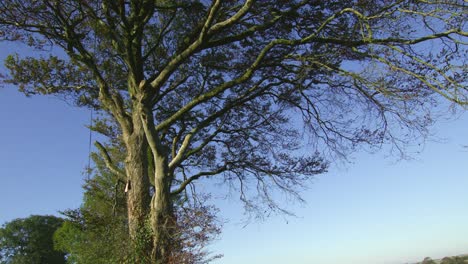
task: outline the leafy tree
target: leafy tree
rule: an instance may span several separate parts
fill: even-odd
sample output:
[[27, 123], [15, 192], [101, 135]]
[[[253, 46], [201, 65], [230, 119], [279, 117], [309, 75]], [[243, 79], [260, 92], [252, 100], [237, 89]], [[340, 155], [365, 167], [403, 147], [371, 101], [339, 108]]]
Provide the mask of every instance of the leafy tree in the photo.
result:
[[[466, 37], [463, 1], [381, 0], [377, 1], [361, 0], [332, 1], [300, 0], [282, 1], [260, 0], [195, 1], [189, 0], [66, 0], [43, 0], [35, 1], [3, 0], [0, 4], [0, 30], [2, 39], [25, 43], [43, 51], [34, 57], [12, 55], [5, 61], [10, 75], [3, 81], [15, 84], [26, 94], [59, 94], [78, 104], [100, 110], [115, 134], [124, 143], [125, 159], [123, 166], [113, 163], [102, 144], [100, 149], [108, 167], [128, 184], [126, 199], [130, 242], [138, 244], [149, 222], [151, 233], [144, 246], [151, 255], [152, 263], [167, 263], [171, 255], [171, 240], [175, 222], [174, 204], [180, 194], [193, 195], [190, 187], [203, 178], [219, 178], [239, 191], [246, 208], [262, 212], [266, 209], [282, 211], [271, 194], [272, 187], [298, 198], [299, 190], [312, 176], [327, 171], [323, 156], [332, 153], [343, 156], [360, 146], [378, 146], [389, 141], [399, 151], [407, 143], [427, 132], [427, 126], [433, 122], [429, 112], [437, 102], [432, 95], [438, 94], [460, 104], [466, 104], [466, 70], [465, 63]], [[62, 58], [53, 52], [60, 48], [67, 54]]]
[[436, 261], [435, 261], [429, 257], [427, 257], [419, 264], [434, 264], [438, 263], [443, 264], [463, 264], [468, 263], [468, 256], [453, 256], [449, 257], [445, 257], [440, 260]]
[[423, 264], [437, 264], [432, 258], [428, 257], [427, 257], [420, 263]]
[[440, 263], [443, 264], [464, 264], [468, 263], [468, 257], [456, 256], [452, 256], [454, 257], [444, 257], [441, 261]]
[[[143, 256], [148, 252], [131, 252], [127, 237], [128, 231], [125, 198], [124, 193], [120, 191], [122, 183], [118, 177], [106, 168], [104, 160], [94, 153], [92, 157], [96, 166], [94, 176], [86, 181], [83, 205], [79, 209], [62, 212], [68, 219], [54, 235], [55, 244], [56, 248], [67, 252], [67, 263], [93, 264], [122, 263], [134, 263], [134, 253]], [[176, 224], [176, 230], [173, 234], [173, 247], [169, 263], [180, 264], [204, 264], [222, 256], [219, 255], [211, 255], [206, 250], [206, 245], [214, 239], [220, 232], [220, 223], [215, 216], [216, 210], [212, 207], [204, 205], [200, 202], [194, 204], [179, 198], [175, 206]], [[119, 148], [106, 146], [115, 161], [122, 158]]]
[[[96, 166], [96, 173], [86, 181], [84, 188], [83, 205], [78, 209], [65, 211], [66, 220], [63, 226], [58, 230], [54, 236], [56, 247], [64, 251], [68, 252], [67, 263], [90, 263], [96, 264], [103, 263], [123, 263], [126, 258], [129, 251], [129, 245], [127, 235], [125, 197], [123, 192], [116, 192], [115, 188], [119, 183], [118, 178], [103, 167], [103, 162], [94, 153], [92, 157]], [[116, 150], [111, 153], [116, 154]]]
[[22, 264], [26, 263], [37, 264], [56, 264], [65, 263], [65, 252], [54, 249], [53, 240], [53, 233], [63, 224], [63, 219], [53, 216], [45, 216], [33, 215], [27, 218], [16, 219], [3, 225], [0, 229], [0, 263], [5, 264]]

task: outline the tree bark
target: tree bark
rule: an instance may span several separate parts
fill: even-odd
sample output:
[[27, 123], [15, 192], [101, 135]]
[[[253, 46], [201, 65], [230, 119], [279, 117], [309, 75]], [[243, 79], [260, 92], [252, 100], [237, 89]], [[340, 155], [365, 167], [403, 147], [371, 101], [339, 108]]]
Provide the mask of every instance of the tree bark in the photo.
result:
[[[132, 259], [138, 263], [167, 264], [170, 257], [174, 231], [176, 226], [170, 190], [171, 186], [171, 174], [169, 170], [168, 159], [168, 151], [165, 151], [163, 147], [159, 146], [157, 153], [153, 152], [154, 162], [154, 175], [148, 175], [148, 168], [149, 164], [148, 155], [148, 149], [149, 147], [143, 124], [139, 114], [135, 107], [132, 120], [133, 124], [132, 133], [128, 135], [124, 135], [124, 140], [127, 150], [127, 156], [125, 162], [126, 173], [130, 183], [130, 187], [127, 193], [128, 219], [129, 229], [130, 236], [135, 247], [135, 255]], [[152, 199], [150, 195], [150, 187], [151, 185], [149, 177], [154, 177], [154, 193]], [[151, 226], [144, 226], [149, 223]]]
[[168, 164], [167, 153], [163, 153], [155, 156], [155, 192], [151, 204], [151, 223], [153, 235], [153, 246], [152, 255], [153, 263], [158, 264], [164, 264], [168, 263], [171, 252], [171, 248], [173, 240], [173, 235], [175, 228], [175, 220], [173, 212], [173, 208], [170, 191], [170, 181], [171, 179]]
[[148, 146], [140, 118], [133, 118], [133, 128], [131, 134], [124, 136], [124, 140], [127, 150], [127, 155], [125, 161], [125, 168], [128, 180], [129, 187], [126, 195], [127, 199], [127, 207], [129, 234], [135, 251], [135, 256], [140, 263], [146, 263], [141, 261], [145, 255], [149, 257], [147, 252], [151, 252], [151, 239], [147, 239], [145, 226], [150, 210], [150, 184], [148, 174], [148, 163], [147, 150]]

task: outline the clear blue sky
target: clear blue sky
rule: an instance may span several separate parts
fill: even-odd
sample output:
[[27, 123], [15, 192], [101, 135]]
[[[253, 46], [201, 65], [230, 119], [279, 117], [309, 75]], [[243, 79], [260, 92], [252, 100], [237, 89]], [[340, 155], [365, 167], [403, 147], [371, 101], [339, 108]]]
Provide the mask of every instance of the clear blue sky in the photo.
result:
[[[422, 260], [425, 256], [438, 257], [468, 252], [468, 150], [462, 146], [468, 145], [468, 114], [453, 121], [440, 122], [434, 129], [439, 137], [446, 138], [445, 142], [428, 142], [420, 155], [414, 155], [414, 160], [395, 163], [395, 158], [384, 158], [385, 152], [376, 154], [356, 153], [352, 158], [353, 164], [333, 166], [329, 173], [318, 176], [304, 196], [308, 204], [302, 205], [292, 204], [288, 206], [297, 214], [298, 218], [272, 217], [263, 222], [254, 222], [243, 228], [242, 209], [236, 199], [220, 201], [221, 216], [230, 221], [225, 224], [221, 238], [211, 246], [212, 251], [226, 255], [218, 263], [226, 264], [243, 263], [276, 264], [293, 263], [297, 264], [400, 263]], [[88, 132], [85, 126], [89, 121], [89, 114], [86, 110], [74, 108], [57, 99], [46, 97], [27, 98], [8, 85], [0, 91], [0, 224], [18, 217], [26, 217], [31, 214], [57, 214], [58, 210], [79, 207], [82, 195], [83, 172], [88, 160]], [[16, 49], [11, 46], [0, 45], [0, 60], [8, 53]]]
[[307, 264], [311, 263], [326, 264], [339, 264], [352, 263], [369, 264], [384, 263], [388, 264], [421, 261], [425, 256], [438, 257], [468, 253], [468, 149], [464, 149], [463, 145], [467, 145], [468, 119], [466, 115], [456, 121], [439, 123], [435, 128], [440, 136], [446, 139], [444, 143], [428, 142], [421, 154], [414, 156], [414, 160], [395, 162], [395, 158], [385, 158], [383, 154], [372, 154], [360, 153], [353, 156], [354, 163], [346, 166], [336, 166], [328, 173], [318, 177], [308, 192], [304, 194], [307, 204], [303, 206], [292, 206], [298, 217], [285, 220], [279, 216], [262, 223], [255, 223], [243, 228], [239, 220], [240, 211], [234, 211], [235, 200], [231, 202], [227, 216], [238, 221], [230, 221], [225, 227], [222, 238], [213, 248], [225, 253], [225, 257], [216, 263], [230, 264], [241, 263], [264, 263], [273, 264], [288, 263]]

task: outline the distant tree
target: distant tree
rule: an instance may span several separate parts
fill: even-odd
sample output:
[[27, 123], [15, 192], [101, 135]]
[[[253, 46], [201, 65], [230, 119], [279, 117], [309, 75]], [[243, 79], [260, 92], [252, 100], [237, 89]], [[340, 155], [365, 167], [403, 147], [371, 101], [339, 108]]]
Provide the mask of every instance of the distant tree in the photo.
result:
[[64, 251], [54, 249], [53, 238], [53, 233], [63, 224], [63, 219], [53, 216], [46, 216], [34, 215], [27, 218], [20, 219], [16, 219], [3, 225], [0, 229], [0, 263], [5, 264], [59, 264], [66, 263]]
[[[125, 145], [125, 163], [120, 168], [108, 160], [108, 166], [122, 177], [129, 187], [126, 197], [129, 241], [137, 244], [150, 225], [149, 238], [144, 246], [151, 256], [152, 263], [166, 264], [171, 255], [175, 213], [174, 204], [181, 192], [191, 196], [191, 187], [203, 178], [217, 178], [237, 190], [247, 209], [262, 212], [272, 210], [284, 212], [270, 191], [277, 190], [300, 200], [299, 192], [312, 177], [326, 171], [327, 163], [323, 157], [331, 153], [342, 156], [361, 146], [379, 146], [388, 141], [397, 149], [427, 132], [427, 126], [433, 122], [430, 111], [437, 102], [432, 95], [438, 94], [458, 104], [467, 104], [466, 31], [466, 3], [462, 0], [329, 0], [225, 0], [93, 0], [1, 0], [0, 5], [0, 39], [22, 42], [42, 51], [41, 56], [10, 55], [5, 63], [10, 75], [3, 81], [17, 85], [26, 94], [59, 94], [78, 104], [99, 109], [116, 127], [115, 131]], [[58, 48], [66, 54], [66, 58], [57, 57]]]
[[428, 257], [427, 257], [419, 264], [437, 264], [432, 258]]
[[455, 256], [451, 257], [445, 257], [441, 260], [440, 264], [467, 264], [468, 262], [468, 257], [458, 256]]
[[441, 264], [453, 264], [453, 261], [451, 257], [444, 257], [443, 259], [442, 257]]

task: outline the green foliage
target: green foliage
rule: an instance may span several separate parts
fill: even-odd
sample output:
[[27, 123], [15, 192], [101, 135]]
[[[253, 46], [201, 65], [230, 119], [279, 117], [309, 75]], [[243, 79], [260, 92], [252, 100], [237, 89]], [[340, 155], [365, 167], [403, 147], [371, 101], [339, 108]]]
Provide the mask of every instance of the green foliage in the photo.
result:
[[0, 230], [0, 263], [5, 264], [58, 264], [65, 263], [65, 251], [58, 249], [54, 249], [53, 240], [53, 233], [63, 224], [63, 219], [53, 216], [44, 216], [34, 215], [27, 218], [14, 220], [5, 224]]
[[419, 264], [437, 264], [434, 260], [429, 257], [427, 257]]
[[[67, 98], [75, 98], [77, 105], [90, 105], [90, 102], [86, 101], [90, 94], [89, 88], [93, 85], [91, 81], [85, 82], [82, 81], [90, 78], [88, 71], [82, 67], [76, 66], [56, 56], [50, 56], [47, 58], [42, 58], [28, 57], [20, 59], [18, 54], [7, 56], [5, 62], [5, 66], [10, 72], [12, 79], [4, 81], [7, 83], [18, 84], [19, 90], [27, 95], [44, 94], [59, 94]], [[33, 90], [22, 84], [25, 80], [29, 80], [34, 79], [34, 86], [40, 88]], [[76, 86], [77, 81], [82, 84]], [[45, 86], [45, 82], [52, 85]]]
[[452, 257], [445, 257], [441, 260], [440, 264], [467, 264], [468, 262], [468, 256], [454, 256]]
[[105, 225], [100, 225], [88, 223], [88, 219], [81, 215], [73, 220], [86, 221], [81, 224], [72, 220], [66, 221], [62, 227], [55, 233], [54, 238], [56, 248], [68, 252], [67, 263], [99, 264], [116, 263], [122, 263], [128, 246], [125, 229], [115, 223], [110, 222]]
[[[67, 263], [93, 264], [124, 263], [129, 252], [128, 233], [126, 225], [126, 210], [124, 198], [118, 178], [107, 170], [101, 159], [97, 156], [93, 154], [93, 159], [96, 165], [96, 173], [84, 185], [85, 192], [82, 206], [78, 209], [63, 212], [67, 219], [62, 227], [56, 232], [54, 237], [55, 243], [57, 248], [68, 253]], [[117, 193], [116, 186], [120, 187]]]
[[433, 260], [432, 258], [428, 257], [427, 257], [419, 264], [468, 264], [468, 256], [464, 255], [461, 256], [457, 256], [445, 257], [439, 260]]
[[[125, 263], [136, 263], [137, 255], [140, 262], [145, 258], [149, 258], [148, 251], [145, 246], [151, 239], [151, 227], [148, 220], [145, 228], [141, 230], [135, 243], [129, 243], [125, 197], [123, 191], [123, 184], [116, 175], [109, 171], [101, 157], [93, 153], [92, 157], [95, 164], [94, 174], [91, 179], [87, 180], [84, 186], [85, 191], [82, 205], [79, 209], [62, 212], [68, 218], [54, 235], [55, 248], [67, 252], [67, 263], [92, 264]], [[207, 246], [220, 232], [220, 223], [216, 217], [217, 210], [213, 207], [204, 205], [200, 202], [190, 204], [182, 199], [178, 199], [174, 201], [177, 221], [176, 226], [177, 230], [174, 234], [172, 247], [174, 248], [169, 264], [204, 264], [222, 256], [212, 255], [205, 251]], [[123, 159], [121, 150], [118, 146], [106, 146], [107, 151], [114, 161], [118, 163]], [[198, 201], [205, 201], [206, 197], [200, 196]], [[131, 248], [132, 244], [136, 248]]]

